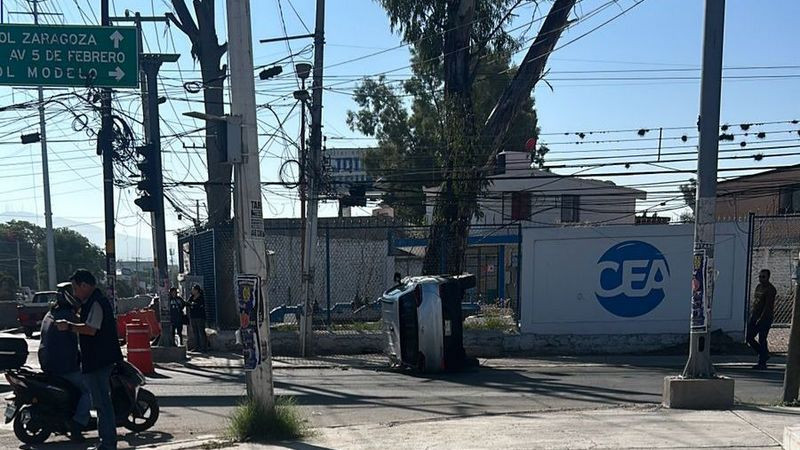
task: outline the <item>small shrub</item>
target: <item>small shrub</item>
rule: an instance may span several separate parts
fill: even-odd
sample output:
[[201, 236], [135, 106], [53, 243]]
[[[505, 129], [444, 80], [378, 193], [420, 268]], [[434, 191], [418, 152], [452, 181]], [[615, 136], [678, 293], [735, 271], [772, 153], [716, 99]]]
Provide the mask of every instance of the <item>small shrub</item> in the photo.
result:
[[309, 430], [306, 422], [299, 412], [292, 397], [277, 397], [275, 403], [274, 411], [268, 411], [264, 406], [252, 399], [247, 399], [236, 408], [230, 418], [227, 431], [228, 437], [237, 441], [253, 441], [257, 442], [298, 439], [308, 435]]

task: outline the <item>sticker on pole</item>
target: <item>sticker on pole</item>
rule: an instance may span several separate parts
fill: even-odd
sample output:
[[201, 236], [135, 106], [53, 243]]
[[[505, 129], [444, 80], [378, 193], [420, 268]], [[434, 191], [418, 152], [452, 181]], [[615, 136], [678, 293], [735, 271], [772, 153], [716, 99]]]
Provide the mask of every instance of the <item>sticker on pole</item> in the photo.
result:
[[260, 277], [253, 275], [240, 274], [236, 276], [235, 284], [236, 288], [236, 296], [240, 321], [240, 334], [243, 347], [244, 363], [245, 370], [255, 370], [262, 362], [261, 342], [258, 327], [258, 321], [259, 311], [262, 306], [261, 291], [261, 282]]
[[705, 287], [706, 269], [707, 260], [705, 250], [700, 249], [694, 252], [693, 261], [691, 321], [691, 331], [702, 332], [707, 331], [706, 291]]

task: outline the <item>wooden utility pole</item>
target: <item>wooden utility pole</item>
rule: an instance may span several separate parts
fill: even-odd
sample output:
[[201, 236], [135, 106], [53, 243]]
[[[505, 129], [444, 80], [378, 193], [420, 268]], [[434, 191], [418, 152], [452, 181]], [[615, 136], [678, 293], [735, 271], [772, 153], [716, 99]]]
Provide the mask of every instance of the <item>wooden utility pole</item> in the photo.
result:
[[797, 303], [800, 302], [800, 258], [795, 269], [795, 295], [792, 318], [784, 383], [783, 402], [790, 403], [797, 401], [800, 394], [800, 308]]
[[312, 82], [310, 154], [307, 160], [310, 169], [306, 173], [306, 178], [308, 182], [308, 195], [304, 246], [304, 254], [302, 276], [302, 292], [303, 304], [301, 322], [301, 356], [309, 356], [312, 352], [314, 293], [314, 285], [316, 246], [318, 214], [318, 204], [321, 190], [322, 160], [322, 110], [324, 47], [324, 28], [325, 0], [317, 0], [316, 7], [316, 20], [314, 42], [314, 60]]
[[261, 281], [258, 329], [261, 362], [252, 370], [247, 372], [247, 394], [269, 409], [274, 407], [270, 343], [269, 334], [269, 315], [263, 310], [268, 307], [267, 294], [267, 254], [265, 245], [257, 131], [250, 5], [249, 0], [227, 0], [227, 27], [229, 31], [229, 44], [231, 71], [230, 81], [231, 93], [231, 116], [241, 120], [242, 139], [241, 162], [234, 165], [234, 196], [236, 244], [239, 273], [257, 276]]

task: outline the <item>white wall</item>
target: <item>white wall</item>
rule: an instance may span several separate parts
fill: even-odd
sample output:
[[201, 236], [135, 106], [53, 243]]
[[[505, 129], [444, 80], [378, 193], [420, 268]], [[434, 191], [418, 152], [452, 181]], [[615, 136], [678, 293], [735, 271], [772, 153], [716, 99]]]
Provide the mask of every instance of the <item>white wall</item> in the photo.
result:
[[[523, 230], [523, 246], [521, 282], [521, 331], [525, 333], [554, 334], [609, 334], [688, 333], [689, 328], [693, 225], [620, 225], [604, 227], [531, 228]], [[744, 322], [747, 239], [745, 224], [724, 223], [717, 226], [716, 268], [719, 274], [716, 281], [711, 328], [736, 333], [743, 332]], [[621, 283], [613, 270], [613, 262], [644, 260], [647, 267], [631, 270], [643, 278], [652, 275], [649, 286], [645, 282]], [[601, 304], [597, 294], [618, 295], [608, 293], [619, 285], [628, 287], [628, 293], [623, 293], [614, 301], [604, 300], [609, 309]], [[636, 241], [645, 243], [627, 245], [628, 255], [622, 249], [614, 255], [605, 255], [613, 247], [628, 241]], [[662, 278], [655, 269], [665, 261], [668, 273]], [[645, 257], [647, 245], [654, 247], [655, 258]], [[651, 311], [644, 311], [648, 298], [654, 306]], [[601, 274], [605, 270], [606, 285], [600, 286]]]

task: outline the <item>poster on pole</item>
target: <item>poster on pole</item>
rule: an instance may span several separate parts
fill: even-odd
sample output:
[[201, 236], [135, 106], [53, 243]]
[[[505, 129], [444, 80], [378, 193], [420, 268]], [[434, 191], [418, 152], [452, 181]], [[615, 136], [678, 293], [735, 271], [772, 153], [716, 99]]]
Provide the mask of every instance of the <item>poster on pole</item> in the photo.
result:
[[258, 327], [258, 316], [259, 310], [262, 306], [261, 291], [261, 280], [257, 275], [238, 274], [235, 281], [236, 296], [240, 321], [240, 333], [243, 346], [244, 364], [245, 370], [255, 370], [261, 363], [261, 354], [260, 339]]
[[706, 281], [706, 272], [707, 260], [706, 253], [704, 249], [695, 250], [693, 258], [692, 285], [691, 331], [699, 332], [703, 332], [707, 331]]

